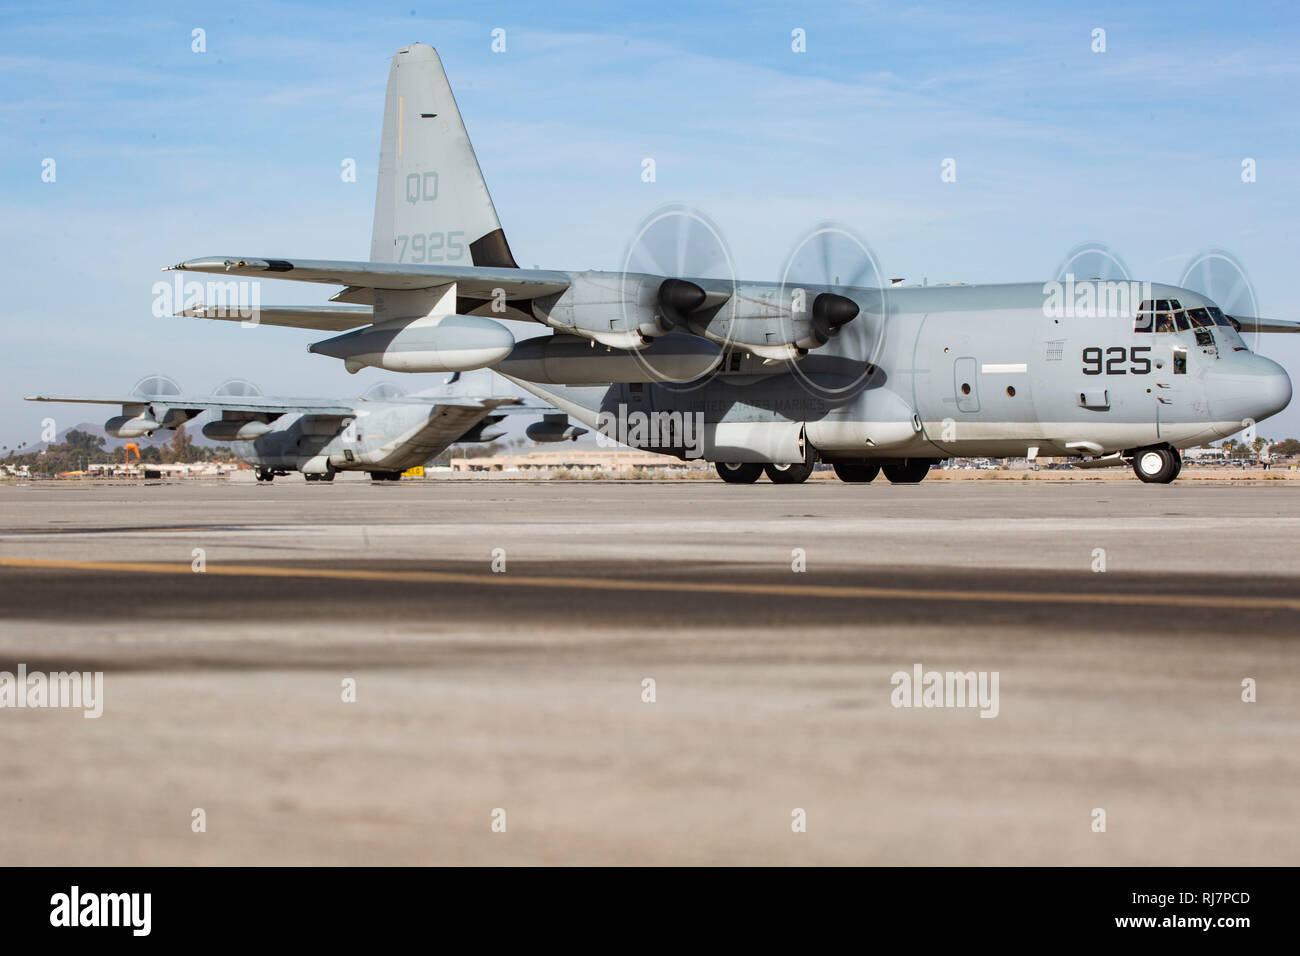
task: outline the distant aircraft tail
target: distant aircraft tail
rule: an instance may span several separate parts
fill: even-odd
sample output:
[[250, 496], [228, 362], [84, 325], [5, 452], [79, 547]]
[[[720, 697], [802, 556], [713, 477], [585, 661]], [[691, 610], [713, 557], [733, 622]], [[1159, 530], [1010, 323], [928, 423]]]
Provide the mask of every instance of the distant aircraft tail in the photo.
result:
[[398, 51], [392, 62], [387, 89], [370, 260], [374, 262], [461, 265], [517, 268], [500, 224], [438, 54], [432, 47], [417, 43]]

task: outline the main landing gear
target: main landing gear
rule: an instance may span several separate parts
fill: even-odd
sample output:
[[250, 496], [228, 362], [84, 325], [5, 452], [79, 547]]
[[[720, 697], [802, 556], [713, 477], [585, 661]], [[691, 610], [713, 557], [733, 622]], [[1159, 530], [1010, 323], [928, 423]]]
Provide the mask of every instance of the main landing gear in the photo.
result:
[[835, 473], [840, 480], [847, 483], [869, 483], [877, 477], [881, 469], [879, 465], [863, 462], [836, 462], [833, 466]]
[[778, 464], [740, 463], [716, 462], [714, 468], [725, 483], [755, 483], [765, 472], [771, 482], [778, 484], [797, 484], [806, 481], [813, 471], [813, 463]]
[[[849, 483], [867, 483], [873, 481], [882, 471], [890, 483], [913, 484], [923, 480], [934, 463], [933, 459], [906, 459], [882, 465], [866, 461], [846, 461], [833, 463], [836, 475], [843, 481]], [[814, 466], [812, 462], [789, 464], [728, 463], [716, 462], [714, 468], [725, 483], [755, 483], [765, 472], [771, 482], [778, 484], [797, 484], [806, 481], [813, 472]]]
[[797, 484], [806, 481], [813, 471], [813, 464], [808, 462], [794, 464], [767, 464], [762, 467], [771, 482], [778, 484]]
[[310, 473], [305, 473], [303, 478], [307, 481], [317, 481], [332, 482], [336, 474], [332, 471], [326, 471], [328, 472], [314, 474]]
[[911, 484], [920, 482], [925, 478], [934, 462], [929, 459], [906, 459], [900, 462], [881, 465], [867, 461], [847, 462], [836, 462], [833, 466], [837, 476], [846, 483], [865, 483], [873, 481], [882, 470], [889, 483]]
[[269, 468], [264, 468], [259, 466], [254, 469], [255, 479], [260, 482], [273, 482], [275, 475], [273, 470]]
[[933, 463], [930, 459], [907, 459], [897, 464], [887, 464], [881, 467], [885, 476], [891, 483], [910, 484], [921, 482], [928, 474]]
[[763, 473], [764, 466], [757, 463], [734, 463], [716, 462], [715, 467], [722, 480], [727, 483], [755, 483]]
[[399, 481], [401, 477], [401, 471], [372, 471], [370, 474], [372, 481]]
[[1136, 450], [1132, 456], [1132, 466], [1137, 477], [1144, 483], [1169, 483], [1178, 477], [1182, 466], [1181, 454], [1169, 445]]

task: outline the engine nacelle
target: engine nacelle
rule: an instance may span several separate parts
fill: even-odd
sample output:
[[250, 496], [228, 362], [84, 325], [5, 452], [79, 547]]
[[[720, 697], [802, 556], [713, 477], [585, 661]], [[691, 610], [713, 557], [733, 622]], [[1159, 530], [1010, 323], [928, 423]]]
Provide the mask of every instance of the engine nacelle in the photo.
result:
[[495, 420], [484, 420], [457, 439], [457, 443], [484, 443], [491, 442], [506, 435], [508, 431], [499, 425]]
[[566, 415], [545, 415], [542, 421], [530, 424], [526, 429], [526, 436], [535, 442], [558, 442], [566, 440], [576, 441], [580, 436], [587, 433], [587, 429], [572, 425]]
[[256, 420], [223, 420], [211, 422], [203, 426], [202, 431], [203, 435], [211, 440], [224, 442], [239, 441], [251, 441], [270, 433], [273, 429], [271, 425], [265, 422]]
[[587, 272], [574, 275], [569, 288], [562, 292], [534, 299], [532, 303], [534, 318], [558, 330], [581, 336], [613, 348], [638, 349], [673, 327], [673, 319], [664, 316], [659, 299], [659, 291], [665, 280], [662, 276], [629, 273]]
[[134, 416], [125, 414], [111, 418], [104, 423], [104, 429], [109, 435], [119, 438], [136, 438], [149, 436], [155, 431], [162, 427], [161, 423], [153, 419], [149, 413], [141, 413]]
[[[617, 349], [639, 350], [672, 331], [691, 332], [717, 344], [742, 346], [767, 359], [793, 359], [824, 344], [864, 309], [877, 308], [878, 290], [855, 290], [852, 298], [825, 286], [772, 283], [735, 283], [714, 279], [684, 279], [637, 273], [586, 272], [574, 276], [571, 286], [563, 292], [533, 300], [533, 316], [555, 329]], [[605, 376], [601, 381], [620, 381]]]
[[722, 344], [741, 346], [766, 359], [791, 359], [826, 344], [841, 327], [860, 315], [861, 307], [856, 300], [821, 287], [790, 284], [753, 283], [737, 285], [734, 303], [715, 310], [687, 315], [689, 328], [710, 340]]
[[435, 372], [466, 371], [490, 366], [506, 357], [514, 346], [513, 334], [501, 324], [483, 316], [447, 315], [439, 317], [427, 316], [415, 319], [401, 319], [374, 325], [310, 345], [308, 351], [342, 359], [348, 372], [353, 373], [365, 367], [375, 367], [398, 372]]

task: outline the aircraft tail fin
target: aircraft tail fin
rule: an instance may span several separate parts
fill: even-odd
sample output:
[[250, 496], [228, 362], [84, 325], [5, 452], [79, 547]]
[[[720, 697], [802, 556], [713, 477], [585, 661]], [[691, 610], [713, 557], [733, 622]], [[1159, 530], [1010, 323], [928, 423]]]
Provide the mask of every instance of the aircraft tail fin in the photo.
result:
[[432, 47], [417, 43], [398, 51], [392, 62], [387, 86], [370, 260], [374, 262], [517, 268], [501, 226], [438, 54]]

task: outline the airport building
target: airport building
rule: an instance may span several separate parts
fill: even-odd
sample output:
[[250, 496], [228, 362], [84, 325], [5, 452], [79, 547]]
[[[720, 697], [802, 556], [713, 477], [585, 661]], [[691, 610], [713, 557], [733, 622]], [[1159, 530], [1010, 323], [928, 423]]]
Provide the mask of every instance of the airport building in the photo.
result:
[[626, 475], [641, 471], [651, 471], [678, 474], [696, 471], [713, 475], [712, 465], [702, 460], [684, 461], [665, 455], [632, 449], [594, 448], [575, 447], [570, 449], [541, 451], [473, 458], [453, 458], [450, 463], [451, 472], [459, 473], [488, 472], [492, 473], [573, 471], [606, 472]]

